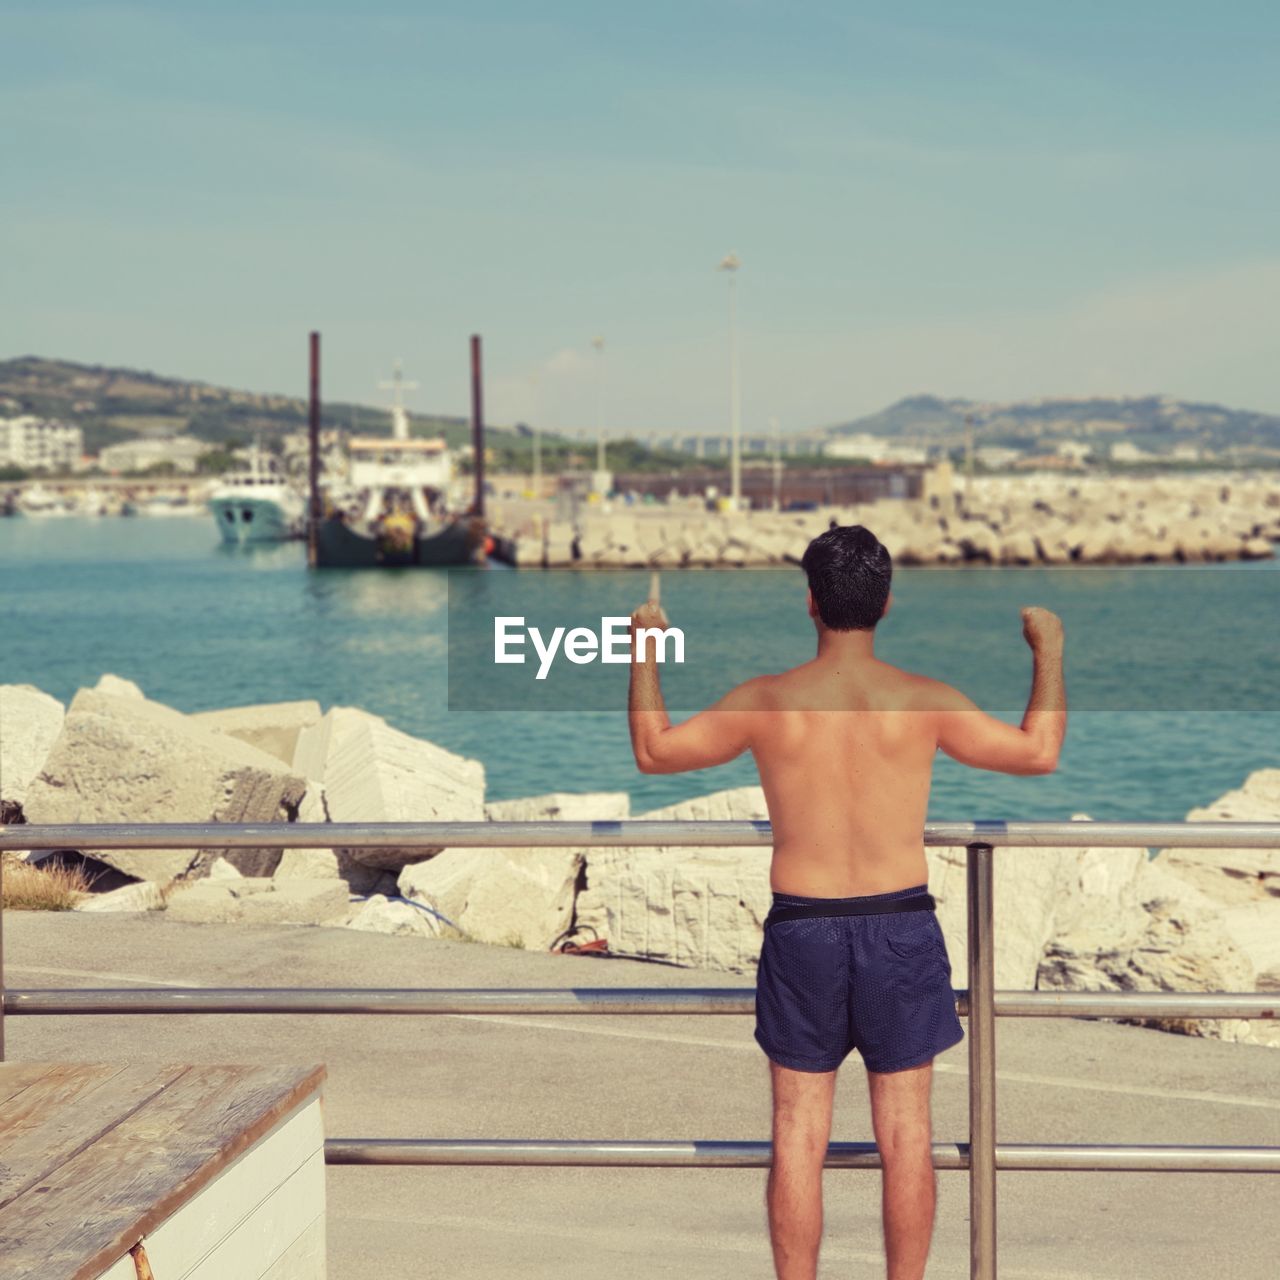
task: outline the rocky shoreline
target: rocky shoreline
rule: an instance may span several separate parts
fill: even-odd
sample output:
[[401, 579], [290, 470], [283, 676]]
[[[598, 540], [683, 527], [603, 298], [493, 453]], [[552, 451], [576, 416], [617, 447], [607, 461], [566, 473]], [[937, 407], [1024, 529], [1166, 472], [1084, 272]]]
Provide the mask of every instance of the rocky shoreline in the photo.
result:
[[[593, 943], [615, 955], [750, 974], [755, 970], [769, 897], [769, 849], [349, 849], [323, 844], [326, 822], [493, 821], [596, 819], [759, 819], [768, 816], [759, 787], [738, 788], [633, 816], [626, 793], [558, 794], [486, 804], [484, 766], [397, 730], [381, 717], [348, 706], [323, 709], [313, 700], [187, 714], [148, 699], [133, 682], [105, 674], [94, 688], [79, 690], [68, 707], [30, 685], [0, 685], [0, 802], [6, 822], [302, 822], [316, 825], [316, 847], [32, 853], [31, 862], [79, 860], [102, 879], [76, 909], [87, 911], [166, 911], [170, 918], [195, 922], [257, 921], [356, 928], [423, 938], [456, 938], [540, 950]], [[1280, 854], [1271, 850], [1165, 850], [1152, 860], [1144, 849], [1002, 849], [996, 860], [996, 984], [999, 989], [1241, 991], [1280, 989]], [[965, 972], [965, 875], [963, 850], [929, 849], [930, 879], [957, 984]], [[1264, 769], [1187, 820], [1280, 821], [1280, 769]], [[1262, 1020], [1175, 1020], [1165, 1029], [1280, 1046], [1280, 1028]]]
[[809, 540], [831, 524], [866, 523], [885, 544], [898, 563], [913, 565], [991, 564], [1028, 565], [1194, 563], [1271, 557], [1280, 534], [1280, 474], [1235, 472], [1149, 479], [1044, 475], [976, 478], [967, 497], [962, 487], [915, 500], [888, 499], [857, 507], [823, 507], [815, 511], [714, 514], [700, 501], [585, 507], [576, 519], [551, 519], [516, 504], [495, 503], [495, 523], [515, 537], [514, 557], [519, 566], [573, 569], [743, 567], [798, 563]]

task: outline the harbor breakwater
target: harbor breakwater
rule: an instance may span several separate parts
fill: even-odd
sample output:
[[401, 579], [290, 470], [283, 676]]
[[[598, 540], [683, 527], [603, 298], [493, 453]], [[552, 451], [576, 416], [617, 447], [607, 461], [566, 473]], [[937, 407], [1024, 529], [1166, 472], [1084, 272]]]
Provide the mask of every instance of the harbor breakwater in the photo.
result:
[[515, 539], [514, 561], [522, 567], [597, 569], [761, 566], [798, 562], [809, 540], [832, 524], [867, 524], [885, 544], [897, 563], [914, 565], [979, 564], [1010, 565], [1192, 563], [1271, 557], [1280, 534], [1280, 473], [1225, 472], [1148, 478], [1042, 475], [981, 477], [970, 487], [916, 499], [885, 499], [855, 507], [823, 507], [810, 511], [721, 513], [707, 510], [705, 501], [685, 499], [662, 504], [586, 504], [574, 518], [550, 518], [533, 504], [495, 502], [495, 525]]
[[[132, 682], [105, 674], [95, 687], [80, 689], [68, 706], [31, 685], [0, 686], [2, 806], [5, 822], [303, 822], [315, 827], [315, 846], [306, 848], [35, 852], [27, 861], [81, 862], [99, 882], [76, 908], [85, 911], [164, 911], [189, 923], [249, 921], [356, 928], [420, 938], [455, 938], [540, 950], [592, 943], [615, 955], [750, 974], [757, 963], [770, 894], [768, 848], [347, 849], [325, 842], [327, 822], [492, 821], [576, 819], [761, 819], [767, 816], [761, 789], [746, 786], [632, 816], [626, 793], [563, 793], [487, 803], [484, 765], [398, 730], [379, 715], [307, 700], [185, 714], [150, 699]], [[1030, 848], [1001, 850], [996, 860], [996, 984], [999, 989], [1243, 991], [1280, 988], [1280, 855], [1270, 850], [1148, 850]], [[966, 943], [963, 851], [929, 849], [929, 876], [955, 975], [963, 975]], [[1188, 814], [1188, 819], [1280, 821], [1280, 768], [1252, 772], [1239, 788]], [[1280, 1046], [1280, 1028], [1242, 1020], [1174, 1021], [1166, 1029]]]

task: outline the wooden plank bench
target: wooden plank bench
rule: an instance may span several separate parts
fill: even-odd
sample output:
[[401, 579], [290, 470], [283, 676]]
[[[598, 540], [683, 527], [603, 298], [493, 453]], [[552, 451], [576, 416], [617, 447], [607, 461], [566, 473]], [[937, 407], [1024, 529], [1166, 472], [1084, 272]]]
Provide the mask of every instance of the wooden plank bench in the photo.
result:
[[324, 1066], [0, 1063], [0, 1270], [6, 1280], [321, 1280], [325, 1273], [324, 1160], [320, 1089]]

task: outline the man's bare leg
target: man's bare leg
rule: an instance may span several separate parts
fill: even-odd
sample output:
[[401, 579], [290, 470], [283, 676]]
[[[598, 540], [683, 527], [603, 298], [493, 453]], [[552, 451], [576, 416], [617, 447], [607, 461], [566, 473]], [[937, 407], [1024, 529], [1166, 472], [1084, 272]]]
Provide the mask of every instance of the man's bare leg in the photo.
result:
[[868, 1073], [873, 1129], [882, 1160], [882, 1205], [888, 1280], [923, 1280], [934, 1221], [936, 1191], [931, 1149], [931, 1112], [930, 1103], [932, 1060], [920, 1066], [896, 1072]]
[[787, 1068], [770, 1061], [773, 1096], [773, 1156], [767, 1182], [768, 1218], [777, 1280], [815, 1280], [822, 1229], [822, 1172], [830, 1138], [835, 1072], [807, 1072]]

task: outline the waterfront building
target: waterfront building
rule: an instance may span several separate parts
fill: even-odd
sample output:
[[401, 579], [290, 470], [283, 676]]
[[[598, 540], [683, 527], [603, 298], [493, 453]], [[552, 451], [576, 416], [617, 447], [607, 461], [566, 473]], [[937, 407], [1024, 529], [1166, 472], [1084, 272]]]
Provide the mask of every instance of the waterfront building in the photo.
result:
[[923, 464], [927, 459], [927, 450], [921, 446], [897, 443], [891, 440], [866, 433], [856, 433], [849, 435], [835, 437], [823, 444], [822, 451], [824, 456], [842, 459], [857, 459], [877, 463]]
[[974, 454], [976, 461], [985, 467], [992, 469], [999, 469], [1009, 466], [1019, 460], [1023, 455], [1023, 451], [1015, 448], [993, 445], [983, 445], [974, 450]]
[[165, 462], [172, 463], [177, 472], [191, 474], [197, 470], [197, 458], [214, 447], [208, 441], [182, 436], [140, 437], [104, 447], [99, 453], [99, 466], [109, 473], [144, 471], [155, 464]]
[[25, 415], [0, 420], [0, 466], [17, 466], [29, 471], [40, 470], [52, 471], [64, 467], [77, 468], [83, 453], [83, 432], [81, 428], [53, 420]]
[[1111, 461], [1128, 463], [1132, 462], [1147, 461], [1153, 459], [1156, 455], [1128, 441], [1117, 441], [1111, 445], [1110, 452]]

